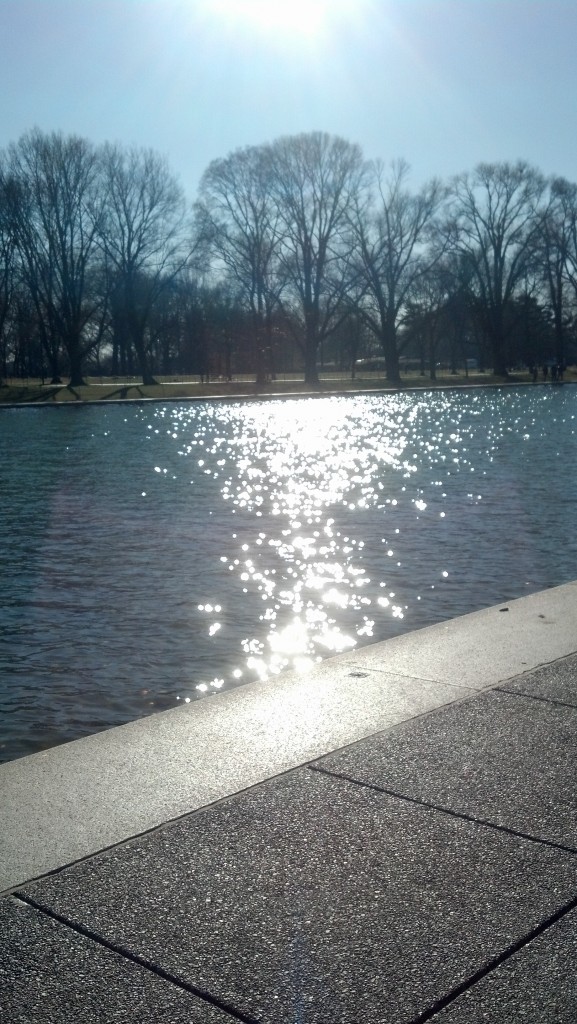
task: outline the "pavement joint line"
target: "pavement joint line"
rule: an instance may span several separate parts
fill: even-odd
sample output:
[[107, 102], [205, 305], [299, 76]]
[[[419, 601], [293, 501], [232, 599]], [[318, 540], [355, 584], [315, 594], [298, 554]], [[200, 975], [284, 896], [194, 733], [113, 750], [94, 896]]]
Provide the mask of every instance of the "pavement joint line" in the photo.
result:
[[53, 910], [42, 905], [26, 894], [17, 891], [12, 894], [13, 899], [30, 907], [110, 951], [116, 954], [181, 989], [199, 998], [222, 1011], [243, 1024], [260, 1024], [257, 1020], [235, 1009], [211, 994], [181, 979], [136, 953], [110, 941], [80, 924], [69, 919]]
[[[314, 760], [291, 766], [275, 774], [259, 780], [234, 792], [225, 794], [200, 806], [126, 837], [85, 855], [26, 879], [25, 884], [29, 885], [59, 874], [102, 855], [159, 832], [212, 807], [233, 799], [293, 772], [309, 768], [368, 787], [404, 800], [415, 802], [450, 815], [457, 816], [474, 823], [501, 830], [528, 840], [552, 846], [570, 853], [577, 853], [577, 848], [566, 847], [519, 832], [436, 805], [410, 797], [342, 775], [317, 766], [316, 762], [327, 757], [326, 752]], [[406, 719], [392, 724], [344, 744], [330, 751], [331, 756], [374, 737], [399, 730], [409, 721], [413, 722], [428, 716], [445, 707], [467, 702], [482, 693], [495, 690], [519, 697], [532, 695], [506, 690], [499, 686], [489, 684], [481, 689], [476, 689], [447, 702], [438, 708], [420, 711]], [[13, 896], [24, 882], [20, 881], [0, 892], [0, 899]], [[548, 702], [546, 698], [534, 697], [533, 699]], [[459, 684], [446, 684], [455, 687]], [[386, 671], [379, 669], [376, 673]], [[572, 708], [576, 705], [565, 705]], [[559, 659], [553, 659], [552, 664]]]
[[[255, 782], [231, 793], [227, 793], [181, 814], [126, 837], [85, 855], [26, 879], [25, 883], [21, 881], [0, 892], [0, 899], [7, 897], [14, 896], [23, 884], [29, 885], [60, 874], [79, 865], [90, 861], [113, 850], [121, 848], [146, 837], [157, 833], [199, 813], [266, 785], [291, 773], [312, 767], [311, 761], [305, 761], [299, 764], [292, 765], [279, 772]], [[364, 741], [387, 732], [396, 730], [410, 721], [416, 721], [431, 714], [431, 709], [420, 711], [401, 722], [395, 722], [390, 725], [344, 744], [330, 751], [332, 755]], [[451, 706], [472, 699], [482, 691], [471, 689], [469, 693], [460, 696], [446, 702], [441, 707]], [[373, 670], [378, 674], [386, 670]], [[446, 684], [458, 688], [458, 684]], [[323, 753], [320, 758], [326, 757], [328, 753]], [[485, 689], [492, 689], [490, 685]]]
[[425, 1024], [432, 1019], [441, 1011], [474, 986], [480, 981], [528, 945], [536, 938], [547, 931], [577, 907], [577, 897], [576, 897], [515, 942], [511, 944], [493, 958], [482, 968], [438, 1000], [433, 1005], [413, 1019], [409, 1024]]
[[[499, 683], [491, 683], [483, 689], [491, 688], [498, 689], [506, 685], [509, 681], [521, 680], [532, 675], [536, 672], [553, 665], [567, 662], [574, 658], [577, 653], [577, 648], [559, 657], [554, 656], [545, 661], [536, 663], [532, 667], [525, 668], [521, 671], [502, 679]], [[551, 590], [557, 589], [557, 587], [552, 587], [526, 595], [527, 598], [535, 597], [542, 594], [546, 594]], [[563, 587], [577, 587], [577, 580], [572, 580], [559, 585]], [[454, 620], [449, 619], [441, 621], [447, 624]], [[510, 598], [511, 602], [524, 599]], [[539, 619], [544, 619], [544, 616], [539, 615]], [[491, 607], [499, 607], [497, 605]]]
[[19, 891], [23, 885], [28, 886], [59, 875], [82, 864], [92, 861], [110, 852], [130, 845], [135, 842], [161, 832], [175, 825], [200, 813], [227, 802], [266, 785], [291, 773], [304, 770], [310, 766], [310, 762], [304, 762], [295, 766], [291, 766], [276, 774], [259, 780], [234, 792], [225, 794], [202, 805], [186, 811], [179, 815], [124, 838], [92, 852], [17, 883], [0, 892], [0, 900], [8, 897], [21, 898]]
[[572, 710], [577, 710], [577, 704], [550, 697], [548, 697], [541, 695], [527, 693], [523, 691], [517, 691], [509, 690], [503, 686], [496, 686], [495, 691], [519, 698], [525, 698], [539, 702], [574, 709]]
[[484, 819], [418, 798], [409, 796], [376, 784], [367, 782], [343, 773], [333, 771], [315, 764], [310, 764], [306, 766], [311, 770], [338, 779], [420, 806], [487, 828], [501, 832], [537, 844], [550, 847], [577, 856], [577, 847], [573, 847], [542, 838]]
[[[117, 841], [85, 855], [26, 879], [0, 891], [0, 900], [6, 897], [14, 896], [23, 884], [29, 885], [60, 874], [79, 865], [90, 861], [113, 850], [119, 849], [141, 839], [160, 832], [199, 813], [266, 785], [291, 773], [313, 767], [313, 763], [307, 761], [291, 766], [275, 774], [259, 780], [239, 790], [226, 794], [174, 817]], [[410, 721], [416, 721], [431, 714], [431, 710], [425, 710], [408, 718], [345, 744], [329, 752], [331, 756], [359, 743], [385, 733], [396, 730]], [[483, 691], [471, 690], [471, 692], [448, 702], [440, 707], [451, 706], [471, 699]], [[326, 753], [319, 755], [321, 759], [329, 755]]]

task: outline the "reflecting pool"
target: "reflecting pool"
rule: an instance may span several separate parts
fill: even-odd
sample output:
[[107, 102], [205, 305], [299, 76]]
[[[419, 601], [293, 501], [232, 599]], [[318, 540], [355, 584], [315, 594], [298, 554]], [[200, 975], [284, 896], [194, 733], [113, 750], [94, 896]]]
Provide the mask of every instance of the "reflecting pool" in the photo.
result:
[[322, 658], [577, 577], [576, 499], [577, 389], [567, 385], [260, 401], [0, 409], [1, 501], [0, 644], [0, 759], [6, 760], [290, 668], [304, 671]]

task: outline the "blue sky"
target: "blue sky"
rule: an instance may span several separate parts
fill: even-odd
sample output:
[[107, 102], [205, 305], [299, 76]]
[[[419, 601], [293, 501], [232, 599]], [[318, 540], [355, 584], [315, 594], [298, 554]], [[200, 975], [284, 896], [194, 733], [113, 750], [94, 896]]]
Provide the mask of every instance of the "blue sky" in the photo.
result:
[[361, 144], [366, 157], [389, 160], [403, 156], [412, 167], [415, 186], [436, 174], [444, 178], [472, 167], [479, 161], [527, 159], [544, 171], [577, 180], [577, 3], [573, 0], [264, 0], [0, 0], [0, 148], [34, 126], [82, 134], [96, 142], [108, 140], [155, 148], [167, 156], [191, 200], [208, 161], [243, 145], [269, 141], [281, 135], [321, 129]]

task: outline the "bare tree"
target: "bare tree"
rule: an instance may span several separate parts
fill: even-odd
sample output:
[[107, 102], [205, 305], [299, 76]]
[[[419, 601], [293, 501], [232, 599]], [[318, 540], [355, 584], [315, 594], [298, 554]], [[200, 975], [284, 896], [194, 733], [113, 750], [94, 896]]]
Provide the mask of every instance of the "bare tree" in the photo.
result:
[[351, 221], [363, 283], [363, 297], [359, 307], [368, 324], [380, 342], [385, 360], [387, 378], [390, 383], [400, 384], [398, 330], [406, 314], [411, 295], [443, 254], [444, 246], [440, 239], [435, 246], [431, 244], [435, 218], [446, 196], [446, 191], [439, 181], [433, 180], [415, 194], [409, 192], [405, 183], [410, 169], [404, 160], [393, 162], [388, 173], [380, 161], [372, 165], [369, 191], [357, 195]]
[[520, 161], [516, 163], [479, 164], [473, 173], [459, 176], [453, 183], [454, 206], [451, 226], [454, 249], [462, 254], [475, 278], [480, 316], [491, 346], [494, 374], [507, 376], [507, 311], [518, 287], [524, 281], [535, 260], [540, 218], [546, 183], [542, 175], [527, 163]]
[[427, 368], [431, 380], [436, 380], [436, 373], [439, 348], [444, 335], [449, 333], [449, 316], [455, 283], [455, 267], [451, 258], [446, 256], [429, 269], [428, 273], [419, 278], [411, 292], [406, 321], [410, 334], [418, 344], [421, 362], [422, 372]]
[[273, 178], [274, 197], [278, 207], [280, 232], [279, 267], [285, 289], [282, 300], [286, 313], [297, 316], [300, 324], [305, 367], [305, 383], [318, 385], [317, 354], [320, 343], [332, 333], [351, 310], [345, 299], [350, 286], [352, 266], [352, 247], [349, 229], [349, 216], [356, 195], [362, 184], [365, 167], [360, 148], [341, 138], [318, 132], [280, 138], [269, 147]]
[[9, 314], [12, 308], [17, 277], [17, 254], [16, 235], [11, 214], [12, 202], [10, 182], [7, 176], [4, 161], [0, 155], [0, 385], [3, 377], [7, 375], [7, 345], [6, 330], [8, 323]]
[[105, 216], [102, 221], [101, 244], [114, 280], [112, 291], [115, 321], [126, 345], [132, 347], [136, 355], [144, 384], [155, 384], [151, 362], [151, 348], [147, 334], [152, 309], [160, 294], [186, 265], [190, 258], [191, 248], [185, 221], [185, 202], [182, 190], [163, 158], [151, 150], [123, 149], [118, 146], [105, 145], [102, 154], [105, 206]]
[[542, 260], [542, 269], [553, 318], [555, 337], [555, 352], [557, 363], [562, 366], [565, 362], [565, 337], [570, 317], [568, 313], [567, 286], [570, 287], [574, 303], [577, 292], [577, 185], [562, 178], [554, 178], [550, 183], [550, 201], [541, 220], [540, 241], [540, 253]]
[[266, 147], [248, 147], [234, 152], [226, 158], [212, 161], [201, 179], [198, 201], [195, 206], [196, 224], [200, 244], [204, 244], [213, 263], [225, 269], [251, 317], [257, 372], [257, 384], [263, 383], [267, 375], [272, 373], [271, 336], [272, 315], [279, 298], [278, 260], [279, 234], [279, 210], [273, 198], [270, 155]]
[[101, 197], [98, 155], [93, 146], [83, 138], [56, 133], [46, 134], [35, 128], [9, 148], [6, 172], [11, 194], [11, 221], [17, 244], [22, 274], [37, 310], [43, 338], [54, 380], [59, 381], [57, 360], [61, 344], [68, 358], [71, 386], [83, 384], [82, 372], [83, 360], [95, 342], [90, 326], [101, 297], [91, 287], [91, 269], [97, 254], [96, 242], [101, 210]]

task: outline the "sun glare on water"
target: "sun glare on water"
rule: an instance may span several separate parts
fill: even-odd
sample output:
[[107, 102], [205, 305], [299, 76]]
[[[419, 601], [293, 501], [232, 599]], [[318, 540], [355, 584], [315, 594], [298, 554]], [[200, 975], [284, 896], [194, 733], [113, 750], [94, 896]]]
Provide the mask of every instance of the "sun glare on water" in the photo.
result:
[[270, 36], [289, 36], [294, 39], [307, 40], [315, 40], [334, 27], [345, 18], [359, 12], [360, 0], [208, 0], [211, 16], [221, 19], [223, 27], [242, 29]]

